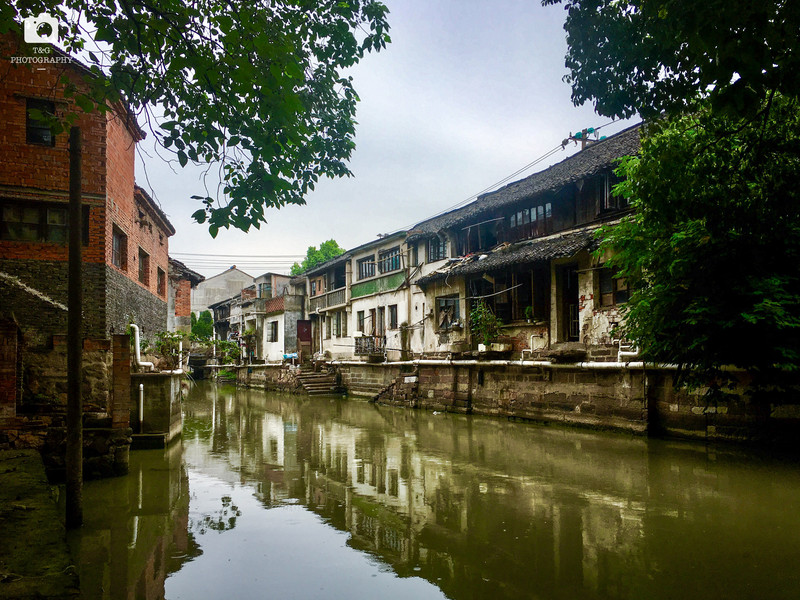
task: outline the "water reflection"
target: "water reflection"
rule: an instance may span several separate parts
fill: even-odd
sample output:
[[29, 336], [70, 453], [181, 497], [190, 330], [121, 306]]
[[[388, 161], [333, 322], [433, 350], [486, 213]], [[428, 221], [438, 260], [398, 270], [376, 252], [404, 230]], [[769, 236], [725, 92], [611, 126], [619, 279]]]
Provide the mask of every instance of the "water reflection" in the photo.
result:
[[131, 454], [130, 474], [126, 477], [88, 482], [84, 487], [84, 528], [69, 533], [69, 540], [73, 555], [77, 558], [82, 594], [86, 599], [110, 599], [153, 600], [165, 597], [165, 581], [169, 574], [178, 571], [184, 563], [200, 555], [200, 550], [188, 528], [189, 502], [188, 480], [179, 444], [174, 444], [167, 450], [138, 451]]
[[[168, 472], [149, 471], [169, 479], [170, 499], [161, 494], [163, 534], [149, 534], [147, 548], [167, 544], [179, 558], [160, 571], [180, 570], [169, 577], [165, 589], [168, 598], [260, 597], [321, 598], [413, 597], [418, 598], [796, 598], [800, 593], [800, 518], [800, 468], [739, 451], [709, 452], [698, 446], [513, 423], [497, 420], [378, 407], [362, 402], [274, 395], [205, 385], [195, 388], [184, 405], [183, 468], [173, 456]], [[184, 507], [186, 468], [192, 505]], [[159, 484], [145, 483], [145, 496]], [[123, 530], [131, 542], [131, 522]], [[129, 491], [127, 502], [139, 502]]]

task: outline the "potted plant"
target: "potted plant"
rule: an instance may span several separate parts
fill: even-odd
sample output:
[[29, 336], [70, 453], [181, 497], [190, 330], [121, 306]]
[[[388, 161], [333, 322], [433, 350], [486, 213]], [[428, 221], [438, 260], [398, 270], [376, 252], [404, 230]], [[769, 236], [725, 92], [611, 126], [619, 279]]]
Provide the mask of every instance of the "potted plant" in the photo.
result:
[[533, 307], [529, 305], [525, 307], [524, 312], [525, 318], [528, 323], [531, 323], [533, 319]]
[[473, 306], [470, 315], [470, 326], [472, 333], [479, 341], [479, 351], [484, 352], [488, 349], [489, 345], [498, 339], [502, 322], [492, 311], [483, 299], [479, 299]]

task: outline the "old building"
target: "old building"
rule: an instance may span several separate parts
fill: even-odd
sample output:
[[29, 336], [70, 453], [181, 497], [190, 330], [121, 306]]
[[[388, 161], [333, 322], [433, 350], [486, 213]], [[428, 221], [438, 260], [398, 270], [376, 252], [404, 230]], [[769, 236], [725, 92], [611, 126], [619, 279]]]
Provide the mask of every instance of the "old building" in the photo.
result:
[[215, 338], [239, 342], [244, 359], [249, 362], [282, 362], [285, 354], [292, 354], [300, 350], [298, 339], [298, 326], [302, 331], [307, 321], [303, 321], [305, 296], [304, 292], [305, 280], [301, 279], [293, 281], [291, 277], [274, 273], [266, 273], [254, 279], [254, 283], [242, 289], [234, 296], [212, 304], [210, 308], [213, 312]]
[[503, 322], [501, 341], [512, 343], [515, 352], [582, 348], [591, 353], [594, 348], [603, 357], [612, 343], [611, 332], [620, 319], [618, 307], [628, 299], [625, 280], [613, 279], [603, 264], [606, 257], [596, 255], [599, 227], [612, 224], [629, 210], [623, 199], [610, 193], [617, 177], [613, 174], [618, 158], [637, 153], [639, 146], [639, 125], [593, 144], [578, 153], [545, 170], [484, 195], [467, 206], [420, 223], [409, 233], [407, 243], [425, 249], [428, 263], [414, 282], [424, 296], [426, 309], [422, 339], [414, 338], [424, 353], [452, 353], [476, 348], [477, 342], [469, 334], [469, 309], [482, 299]]
[[197, 315], [206, 310], [210, 310], [213, 305], [233, 297], [247, 287], [253, 285], [254, 277], [237, 268], [234, 264], [226, 270], [213, 276], [207, 278], [197, 285], [192, 295], [191, 311]]
[[169, 257], [169, 267], [168, 278], [169, 282], [168, 295], [168, 331], [191, 332], [191, 306], [193, 290], [206, 278], [187, 267], [182, 262]]
[[54, 134], [41, 115], [76, 111], [82, 134], [83, 273], [85, 334], [95, 337], [124, 332], [131, 319], [137, 321], [147, 335], [167, 328], [168, 239], [175, 231], [160, 206], [134, 182], [135, 146], [145, 135], [125, 106], [116, 104], [106, 113], [84, 113], [64, 96], [63, 75], [83, 90], [88, 70], [76, 61], [33, 67], [10, 63], [9, 58], [23, 51], [16, 37], [1, 37], [4, 75], [0, 80], [0, 112], [3, 116], [0, 150], [3, 161], [0, 171], [0, 305], [5, 313], [13, 314], [26, 334], [26, 344], [48, 345], [50, 335], [66, 331], [67, 263], [67, 218], [69, 155], [67, 133]]

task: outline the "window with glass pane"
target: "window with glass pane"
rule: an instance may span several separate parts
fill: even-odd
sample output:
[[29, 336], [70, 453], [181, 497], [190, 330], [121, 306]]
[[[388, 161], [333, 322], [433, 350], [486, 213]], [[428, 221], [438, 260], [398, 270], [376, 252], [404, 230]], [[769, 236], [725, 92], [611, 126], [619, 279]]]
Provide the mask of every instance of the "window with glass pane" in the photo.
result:
[[365, 311], [357, 311], [357, 330], [363, 334], [365, 331]]
[[629, 291], [627, 281], [623, 278], [614, 278], [610, 268], [602, 268], [600, 271], [599, 282], [601, 306], [611, 306], [627, 302], [629, 297]]
[[14, 241], [31, 241], [35, 242], [40, 240], [40, 230], [41, 212], [39, 208], [20, 205], [7, 204], [3, 206], [2, 215], [2, 239]]
[[388, 273], [400, 269], [400, 250], [399, 245], [395, 247], [384, 251], [379, 252], [379, 256], [378, 265], [380, 273]]
[[55, 104], [50, 101], [34, 99], [27, 99], [26, 104], [26, 140], [28, 143], [47, 146], [55, 146], [55, 137], [48, 122], [47, 117], [55, 114]]
[[389, 311], [389, 329], [398, 329], [398, 309], [397, 305], [391, 305], [388, 307]]
[[357, 265], [358, 277], [359, 280], [374, 276], [375, 274], [375, 258], [373, 254], [369, 256], [364, 258], [357, 261]]
[[428, 262], [433, 262], [447, 258], [446, 241], [438, 236], [429, 240], [428, 245]]
[[47, 208], [46, 233], [45, 239], [50, 242], [67, 243], [67, 209], [59, 208]]

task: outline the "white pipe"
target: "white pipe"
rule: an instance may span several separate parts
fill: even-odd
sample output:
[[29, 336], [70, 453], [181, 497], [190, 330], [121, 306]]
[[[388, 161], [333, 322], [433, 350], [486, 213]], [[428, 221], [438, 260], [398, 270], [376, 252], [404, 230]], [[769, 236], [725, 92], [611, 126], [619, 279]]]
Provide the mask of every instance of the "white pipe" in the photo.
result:
[[[400, 361], [370, 364], [376, 366], [384, 365], [389, 366], [412, 365], [435, 366], [518, 366], [541, 367], [556, 369], [611, 370], [616, 369], [620, 370], [635, 369], [669, 370], [676, 370], [680, 367], [675, 364], [665, 364], [645, 363], [641, 361], [633, 362], [598, 362], [594, 361], [571, 363], [555, 363], [551, 361], [537, 360], [522, 361], [500, 360], [475, 360], [418, 359], [411, 361]], [[363, 361], [335, 361], [328, 361], [334, 365], [371, 365]]]
[[151, 362], [142, 361], [140, 351], [140, 344], [139, 329], [136, 324], [131, 323], [130, 326], [134, 333], [134, 359], [136, 367], [148, 367], [148, 370], [153, 370], [155, 365]]
[[144, 409], [144, 385], [140, 383], [139, 386], [139, 433], [142, 433], [143, 411]]
[[179, 354], [178, 369], [180, 371], [182, 371], [182, 367], [183, 357], [182, 358], [183, 346], [182, 341], [179, 341], [179, 346], [178, 350]]

